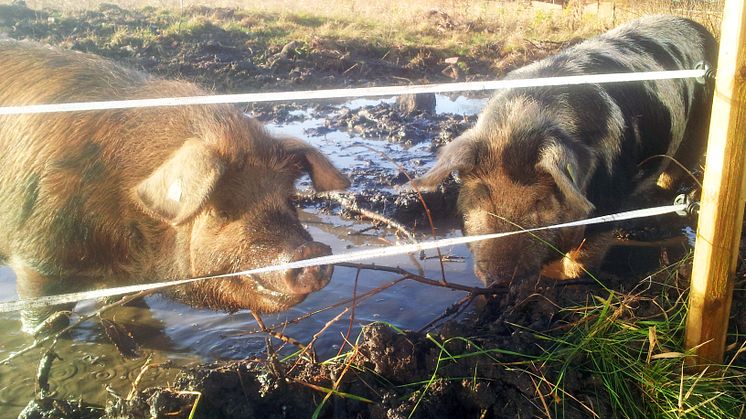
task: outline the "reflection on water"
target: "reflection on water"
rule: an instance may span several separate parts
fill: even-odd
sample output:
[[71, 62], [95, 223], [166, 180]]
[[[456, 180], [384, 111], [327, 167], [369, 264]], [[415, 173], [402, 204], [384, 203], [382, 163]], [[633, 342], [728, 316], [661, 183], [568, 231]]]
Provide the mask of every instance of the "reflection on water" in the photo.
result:
[[[307, 112], [293, 111], [307, 114], [307, 118], [300, 122], [292, 122], [280, 126], [268, 124], [270, 131], [303, 138], [316, 147], [346, 173], [354, 173], [350, 190], [358, 192], [366, 188], [373, 188], [378, 191], [396, 193], [390, 181], [398, 175], [401, 169], [411, 176], [423, 174], [434, 162], [435, 157], [429, 141], [420, 142], [414, 145], [409, 145], [402, 142], [390, 142], [375, 138], [366, 138], [352, 132], [334, 131], [321, 135], [307, 135], [308, 130], [324, 126], [325, 120], [312, 117], [310, 108]], [[451, 97], [436, 94], [436, 112], [470, 115], [478, 113], [485, 106], [486, 98], [469, 98], [462, 96]], [[357, 99], [346, 103], [342, 106], [352, 109], [378, 104], [382, 102], [393, 103], [396, 98], [378, 99]], [[311, 189], [310, 179], [306, 176], [299, 181], [298, 189]]]
[[[169, 361], [175, 366], [220, 359], [240, 359], [262, 354], [265, 348], [265, 335], [256, 332], [255, 320], [246, 310], [231, 314], [193, 308], [157, 295], [145, 299], [145, 304], [115, 309], [106, 316], [128, 327], [145, 352], [152, 355], [154, 364]], [[119, 395], [127, 395], [146, 358], [124, 361], [95, 322], [87, 322], [57, 344], [56, 351], [62, 359], [54, 362], [50, 381], [51, 389], [60, 397], [102, 404], [106, 398], [106, 385]], [[351, 340], [355, 338], [361, 325], [376, 321], [385, 321], [406, 329], [419, 329], [443, 313], [445, 309], [463, 297], [464, 293], [405, 280], [356, 304]], [[362, 138], [346, 133], [334, 132], [322, 137], [309, 138], [342, 169], [375, 164], [381, 172], [395, 173], [396, 165], [381, 158], [381, 154], [419, 174], [432, 163], [433, 155], [425, 145], [406, 148], [402, 145]], [[301, 211], [301, 219], [315, 240], [329, 244], [336, 254], [396, 243], [398, 239], [390, 232], [375, 230], [355, 234], [371, 225], [342, 219], [335, 215]], [[10, 365], [0, 365], [0, 418], [16, 416], [34, 394], [34, 378], [41, 352], [35, 350], [14, 360]], [[286, 313], [263, 316], [267, 325], [279, 324], [352, 297], [355, 285], [356, 269], [337, 267], [329, 285]], [[20, 332], [19, 313], [0, 314], [0, 360], [32, 343], [32, 339]], [[347, 306], [340, 306], [320, 313], [283, 329], [284, 334], [306, 343]], [[470, 253], [462, 246], [442, 250], [444, 254], [452, 255], [463, 259], [445, 264], [447, 280], [473, 286], [479, 285], [472, 272]], [[350, 316], [348, 312], [325, 331], [316, 341], [315, 348], [321, 357], [335, 355], [350, 325]], [[407, 255], [376, 260], [376, 264], [399, 267], [436, 279], [440, 278], [440, 264], [436, 259], [416, 260]], [[395, 281], [398, 275], [376, 271], [362, 271], [358, 278], [357, 295]], [[166, 385], [178, 373], [175, 368], [150, 368], [139, 386]], [[17, 299], [14, 274], [7, 268], [0, 268], [0, 302]], [[452, 100], [439, 95], [437, 108], [471, 112], [485, 102], [459, 98]], [[271, 129], [279, 132], [306, 137], [302, 130], [318, 125], [321, 121], [311, 119]], [[96, 310], [95, 302], [79, 303], [76, 310], [82, 312]], [[440, 230], [441, 237], [460, 235], [459, 231], [444, 229]], [[351, 102], [353, 106], [362, 106], [369, 103], [360, 100]]]

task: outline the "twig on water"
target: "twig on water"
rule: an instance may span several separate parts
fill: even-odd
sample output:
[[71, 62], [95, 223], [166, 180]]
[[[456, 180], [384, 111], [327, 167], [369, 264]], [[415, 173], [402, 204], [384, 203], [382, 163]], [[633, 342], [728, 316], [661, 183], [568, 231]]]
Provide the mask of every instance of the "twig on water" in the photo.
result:
[[[383, 224], [405, 236], [415, 244], [417, 240], [414, 233], [401, 224], [389, 218], [377, 213], [360, 207], [354, 200], [351, 195], [338, 192], [316, 192], [314, 193], [300, 195], [309, 198], [317, 197], [321, 198], [330, 199], [339, 203], [344, 208], [353, 212], [355, 212], [369, 219]], [[362, 229], [358, 234], [364, 231]]]
[[402, 268], [371, 264], [347, 263], [339, 263], [335, 266], [340, 266], [368, 270], [373, 270], [394, 273], [404, 276], [406, 278], [429, 285], [461, 291], [467, 292], [476, 295], [487, 295], [502, 294], [507, 292], [507, 287], [494, 286], [489, 288], [472, 287], [456, 283], [442, 282], [409, 272]]
[[[313, 351], [313, 345], [322, 334], [330, 327], [340, 319], [343, 315], [349, 311], [349, 307], [346, 307], [336, 316], [330, 320], [317, 332], [313, 335], [311, 341], [306, 345], [306, 349], [302, 350], [298, 355], [298, 360], [288, 371], [288, 373], [292, 371], [297, 365], [298, 367], [302, 355], [306, 352]], [[313, 359], [316, 359], [315, 355]]]
[[418, 330], [418, 332], [423, 333], [431, 328], [439, 322], [447, 318], [451, 317], [456, 316], [462, 312], [466, 309], [474, 298], [474, 294], [469, 294], [457, 302], [448, 307], [443, 313]]
[[[418, 187], [413, 183], [413, 179], [405, 169], [397, 162], [392, 159], [387, 155], [368, 146], [362, 146], [373, 152], [378, 154], [386, 160], [395, 165], [399, 171], [401, 173], [408, 179], [409, 183], [414, 190], [420, 203], [423, 207], [430, 227], [433, 239], [437, 238], [436, 231], [430, 210], [426, 203], [422, 194]], [[442, 283], [447, 284], [444, 264], [441, 252], [439, 248], [435, 248], [439, 259], [441, 272], [441, 279]]]
[[[310, 312], [291, 320], [287, 320], [281, 323], [270, 326], [267, 328], [271, 330], [283, 329], [292, 324], [296, 324], [306, 319], [326, 311], [351, 303], [354, 298], [349, 298], [328, 306]], [[366, 292], [357, 297], [357, 301], [358, 303], [368, 298], [405, 280], [403, 277]], [[252, 330], [254, 331], [242, 332], [240, 334], [254, 334], [264, 332], [261, 330]]]
[[316, 360], [316, 356], [313, 350], [307, 350], [307, 347], [300, 342], [293, 338], [268, 328], [266, 326], [259, 314], [253, 311], [251, 311], [252, 316], [254, 317], [260, 329], [260, 331], [285, 343], [291, 344], [302, 350], [301, 354], [308, 352], [312, 362]]
[[345, 335], [342, 343], [337, 354], [337, 356], [341, 355], [351, 334], [353, 328], [355, 316], [355, 311], [357, 304], [357, 291], [359, 278], [361, 271], [359, 268], [356, 272], [351, 305], [351, 312], [347, 331]]

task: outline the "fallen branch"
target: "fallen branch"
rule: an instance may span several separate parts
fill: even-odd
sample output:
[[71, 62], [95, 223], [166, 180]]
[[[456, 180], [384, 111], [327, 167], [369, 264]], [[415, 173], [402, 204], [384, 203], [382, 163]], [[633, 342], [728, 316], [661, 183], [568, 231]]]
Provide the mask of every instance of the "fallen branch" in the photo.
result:
[[398, 267], [393, 267], [371, 264], [347, 263], [339, 263], [335, 265], [357, 269], [372, 270], [395, 273], [409, 279], [429, 285], [461, 291], [467, 292], [474, 295], [490, 295], [503, 294], [507, 292], [507, 287], [501, 286], [493, 286], [489, 288], [472, 287], [456, 283], [438, 281], [415, 274]]
[[255, 319], [260, 329], [260, 331], [285, 343], [291, 344], [301, 349], [301, 355], [308, 351], [312, 362], [316, 360], [316, 355], [311, 348], [310, 352], [306, 345], [304, 345], [300, 342], [293, 338], [283, 334], [267, 328], [260, 315], [252, 310], [251, 313]]
[[434, 319], [424, 326], [418, 330], [419, 333], [423, 333], [432, 327], [439, 322], [449, 317], [456, 316], [465, 310], [469, 305], [474, 298], [474, 294], [469, 294], [457, 302], [453, 304], [446, 309], [443, 314]]
[[[308, 318], [321, 313], [350, 303], [354, 301], [354, 298], [350, 298], [311, 312], [305, 314], [294, 319], [285, 321], [268, 327], [271, 330], [283, 329], [292, 324], [296, 324]], [[366, 292], [356, 297], [358, 302], [359, 302], [405, 280], [407, 278], [398, 278], [398, 279]], [[262, 330], [252, 330], [254, 331], [242, 332], [240, 334], [254, 334], [262, 332]]]

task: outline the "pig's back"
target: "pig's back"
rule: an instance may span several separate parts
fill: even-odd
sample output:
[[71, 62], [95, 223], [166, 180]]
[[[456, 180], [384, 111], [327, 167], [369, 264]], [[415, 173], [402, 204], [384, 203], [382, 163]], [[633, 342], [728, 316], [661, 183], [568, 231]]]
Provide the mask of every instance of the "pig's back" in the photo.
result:
[[[528, 97], [541, 104], [546, 109], [572, 121], [574, 137], [600, 153], [602, 157], [589, 190], [589, 196], [600, 211], [616, 205], [616, 197], [629, 195], [637, 186], [636, 181], [655, 175], [668, 161], [656, 160], [645, 165], [640, 174], [640, 163], [653, 156], [663, 154], [674, 155], [683, 140], [702, 142], [702, 138], [686, 138], [686, 129], [706, 115], [707, 89], [694, 78], [687, 79], [539, 87], [498, 92], [492, 100], [496, 103], [507, 103], [522, 97]], [[694, 21], [674, 16], [649, 16], [624, 25], [578, 44], [557, 54], [512, 72], [506, 78], [513, 79], [692, 69], [701, 63], [716, 64], [717, 42], [706, 29]]]
[[[129, 264], [149, 250], [145, 239], [154, 227], [132, 203], [130, 193], [135, 184], [161, 164], [173, 150], [194, 134], [188, 120], [191, 116], [187, 110], [175, 108], [138, 109], [0, 116], [0, 259], [19, 257], [44, 274], [63, 276], [66, 269], [80, 271], [108, 266], [115, 270]], [[53, 49], [26, 42], [0, 41], [0, 106], [99, 101], [116, 99], [199, 94], [200, 90], [190, 84], [157, 80], [92, 55]]]

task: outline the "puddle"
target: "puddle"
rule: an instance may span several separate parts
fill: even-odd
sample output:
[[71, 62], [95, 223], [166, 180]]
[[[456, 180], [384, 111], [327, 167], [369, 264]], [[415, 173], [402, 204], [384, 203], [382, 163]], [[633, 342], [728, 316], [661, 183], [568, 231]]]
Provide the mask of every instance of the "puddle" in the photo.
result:
[[[384, 141], [379, 137], [371, 138], [354, 130], [318, 130], [328, 124], [335, 117], [334, 110], [359, 110], [364, 107], [374, 107], [381, 104], [394, 105], [395, 97], [375, 100], [367, 99], [356, 99], [336, 107], [330, 112], [328, 106], [321, 111], [311, 108], [289, 111], [291, 122], [281, 123], [268, 123], [267, 128], [274, 132], [294, 135], [309, 142], [318, 148], [351, 178], [352, 186], [350, 190], [358, 194], [370, 190], [392, 193], [398, 193], [396, 186], [406, 183], [407, 179], [400, 174], [402, 170], [413, 176], [424, 173], [433, 163], [435, 159], [432, 143], [440, 132], [436, 129], [432, 136], [416, 143]], [[475, 115], [485, 106], [486, 99], [461, 96], [450, 97], [443, 95], [436, 95], [436, 114]], [[408, 120], [395, 121], [391, 124], [404, 126], [419, 122], [423, 119], [415, 116]], [[299, 183], [299, 189], [310, 188], [310, 181], [306, 178]], [[394, 114], [397, 109], [393, 108], [386, 110]], [[297, 120], [300, 116], [305, 116], [301, 121]]]
[[[169, 360], [176, 366], [214, 360], [241, 359], [263, 355], [265, 348], [265, 335], [257, 332], [256, 322], [247, 310], [231, 314], [193, 308], [160, 296], [146, 297], [148, 308], [128, 307], [119, 310], [114, 317], [129, 328], [146, 353], [154, 353], [154, 360], [162, 362]], [[64, 360], [54, 363], [50, 386], [61, 396], [74, 399], [82, 397], [89, 403], [104, 403], [106, 396], [105, 386], [109, 385], [119, 394], [126, 394], [145, 360], [125, 361], [103, 335], [97, 323], [86, 323], [68, 339], [63, 339], [56, 350]], [[406, 329], [419, 329], [438, 317], [450, 306], [463, 297], [465, 293], [409, 281], [402, 281], [356, 304], [350, 339], [354, 340], [362, 325], [377, 321], [384, 321]], [[330, 245], [335, 254], [386, 245], [384, 240], [394, 242], [394, 235], [348, 235], [371, 225], [341, 219], [336, 216], [301, 212], [302, 221], [314, 238]], [[34, 381], [39, 355], [37, 351], [14, 360], [11, 366], [0, 366], [0, 412], [14, 411], [10, 417], [15, 417], [34, 393]], [[299, 305], [284, 313], [262, 316], [267, 325], [277, 325], [353, 297], [356, 269], [337, 267], [329, 285]], [[349, 304], [323, 312], [283, 328], [285, 335], [307, 343]], [[446, 276], [449, 281], [472, 286], [480, 286], [472, 274], [470, 254], [464, 246], [442, 249], [442, 253], [462, 260], [445, 263]], [[1, 359], [33, 341], [21, 331], [18, 313], [0, 315], [0, 327], [4, 331], [0, 351]], [[325, 358], [335, 355], [350, 326], [350, 315], [346, 314], [326, 329], [314, 345], [319, 356]], [[407, 255], [376, 260], [377, 264], [401, 267], [417, 273], [420, 266], [425, 277], [440, 279], [440, 264], [434, 259], [413, 262]], [[398, 279], [398, 275], [373, 271], [362, 271], [358, 278], [357, 296]], [[0, 288], [3, 300], [16, 299], [13, 272], [5, 267], [0, 273]], [[152, 369], [143, 385], [163, 385], [177, 371]], [[95, 309], [95, 304], [87, 302], [78, 304], [76, 311], [88, 312]], [[283, 348], [280, 353], [291, 353], [296, 348]], [[459, 235], [454, 230], [445, 236]]]
[[[144, 299], [149, 307], [125, 307], [113, 314], [115, 319], [128, 327], [145, 352], [152, 354], [154, 362], [170, 362], [176, 367], [204, 361], [251, 358], [265, 353], [265, 334], [259, 333], [253, 317], [246, 310], [231, 314], [193, 308], [157, 295]], [[293, 110], [295, 122], [267, 126], [272, 131], [299, 136], [319, 148], [353, 179], [352, 191], [358, 194], [382, 192], [394, 197], [400, 184], [406, 182], [398, 175], [399, 167], [414, 175], [424, 172], [435, 160], [428, 141], [413, 145], [363, 137], [353, 132], [333, 131], [322, 135], [308, 136], [307, 131], [324, 125], [324, 119], [307, 110]], [[322, 329], [327, 328], [317, 339], [315, 347], [319, 356], [325, 358], [335, 355], [347, 334], [354, 340], [363, 324], [379, 321], [390, 323], [404, 329], [420, 329], [441, 315], [450, 306], [462, 298], [464, 293], [405, 280], [357, 303], [352, 323], [349, 312], [333, 323], [327, 324], [350, 304], [327, 310], [283, 328], [283, 333], [302, 342], [308, 342]], [[77, 329], [71, 336], [60, 341], [56, 350], [63, 360], [54, 362], [50, 381], [51, 389], [61, 398], [82, 399], [89, 403], [100, 404], [106, 400], [106, 385], [121, 395], [127, 395], [146, 358], [129, 361], [123, 359], [109, 342], [97, 324], [90, 321]], [[341, 218], [338, 211], [321, 211], [313, 206], [300, 211], [301, 220], [315, 239], [331, 246], [335, 254], [393, 244], [400, 240], [391, 231], [373, 230], [358, 233], [373, 225]], [[15, 359], [10, 366], [0, 364], [0, 418], [15, 417], [34, 395], [34, 379], [40, 356], [38, 350]], [[277, 325], [352, 298], [357, 270], [338, 266], [329, 285], [286, 313], [262, 316], [266, 325]], [[446, 279], [469, 286], [480, 286], [473, 274], [471, 257], [466, 246], [441, 249], [444, 255], [453, 256], [457, 261], [444, 263]], [[32, 343], [31, 339], [20, 331], [19, 314], [0, 314], [0, 330], [4, 331], [0, 345], [0, 360]], [[436, 259], [420, 260], [404, 255], [374, 261], [379, 265], [398, 266], [433, 279], [440, 279], [442, 269]], [[395, 281], [398, 275], [377, 271], [361, 271], [357, 283], [357, 296]], [[485, 100], [438, 96], [437, 109], [467, 113], [476, 112]], [[0, 272], [0, 301], [16, 300], [15, 277], [10, 269], [1, 267]], [[150, 385], [166, 385], [177, 370], [152, 368], [144, 375], [140, 388]], [[393, 99], [374, 100], [355, 100], [344, 105], [349, 108], [392, 103]], [[443, 226], [439, 237], [459, 236], [461, 231]], [[88, 312], [96, 308], [95, 302], [79, 303], [75, 310]], [[300, 179], [298, 187], [301, 191], [311, 187], [309, 179]], [[295, 349], [280, 348], [281, 353], [289, 353]]]

